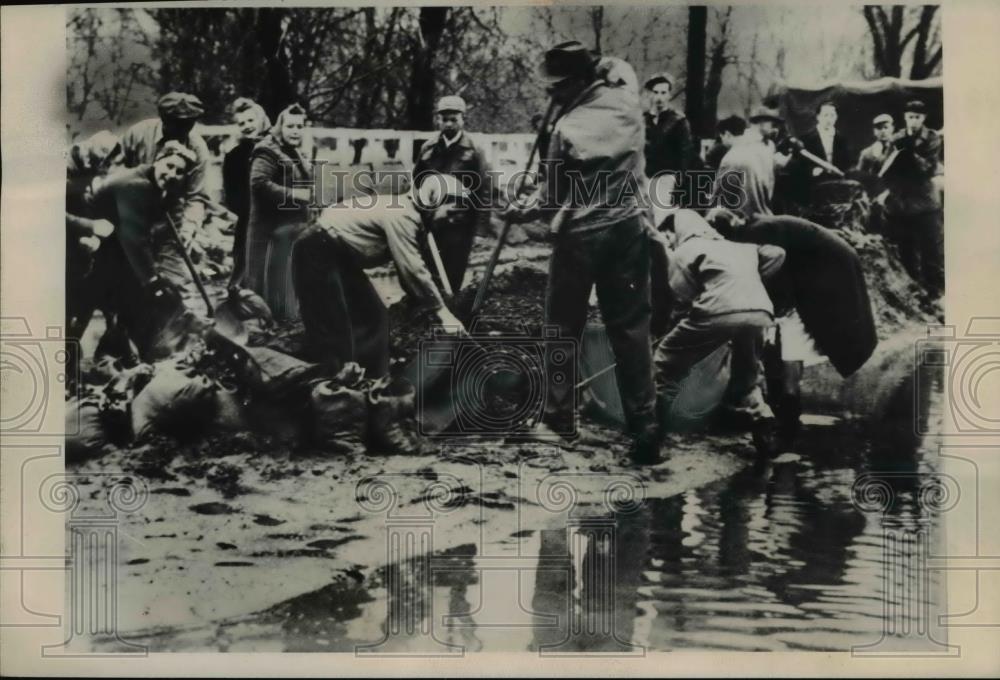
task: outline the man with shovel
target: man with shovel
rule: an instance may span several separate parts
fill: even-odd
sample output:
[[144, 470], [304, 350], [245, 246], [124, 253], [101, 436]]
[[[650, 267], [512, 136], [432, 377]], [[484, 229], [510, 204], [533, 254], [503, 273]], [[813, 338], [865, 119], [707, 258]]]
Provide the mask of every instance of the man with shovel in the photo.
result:
[[[620, 60], [598, 59], [576, 40], [557, 45], [546, 52], [538, 73], [559, 110], [545, 151], [541, 181], [532, 195], [510, 203], [504, 217], [521, 223], [542, 215], [549, 219], [553, 244], [545, 302], [545, 323], [558, 327], [562, 338], [580, 340], [586, 322], [590, 294], [595, 285], [604, 324], [617, 362], [618, 383], [632, 444], [630, 454], [633, 460], [644, 465], [659, 462], [660, 434], [656, 423], [650, 339], [650, 258], [644, 206], [639, 196], [644, 176], [645, 128], [634, 71]], [[559, 432], [573, 432], [575, 385], [559, 380], [558, 360], [545, 351], [547, 386], [543, 419], [533, 434], [543, 441], [559, 441]]]
[[[402, 288], [426, 312], [448, 331], [464, 334], [464, 327], [448, 309], [422, 257], [421, 244], [426, 230], [433, 226], [450, 227], [452, 220], [463, 218], [456, 202], [464, 195], [464, 189], [454, 176], [436, 174], [425, 178], [413, 199], [407, 195], [387, 195], [364, 197], [323, 209], [314, 229], [300, 238], [293, 248], [293, 281], [306, 334], [307, 351], [311, 360], [324, 364], [335, 372], [351, 361], [359, 363], [370, 378], [385, 376], [389, 369], [389, 333], [387, 309], [364, 270], [393, 262]], [[439, 264], [439, 255], [435, 253], [435, 264]]]

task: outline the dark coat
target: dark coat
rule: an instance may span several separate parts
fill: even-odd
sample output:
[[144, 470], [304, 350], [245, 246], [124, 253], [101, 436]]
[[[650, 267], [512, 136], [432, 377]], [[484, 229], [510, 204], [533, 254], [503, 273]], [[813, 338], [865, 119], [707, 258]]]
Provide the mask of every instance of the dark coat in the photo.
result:
[[644, 114], [646, 130], [645, 155], [645, 169], [647, 177], [652, 177], [658, 173], [666, 171], [677, 172], [685, 172], [691, 168], [694, 158], [694, 144], [689, 122], [683, 115], [672, 109], [667, 109], [655, 117], [649, 111]]
[[237, 216], [237, 222], [234, 231], [233, 256], [233, 271], [230, 282], [231, 286], [242, 283], [246, 267], [246, 238], [251, 202], [250, 184], [249, 180], [250, 174], [251, 157], [256, 141], [244, 138], [226, 154], [223, 163], [223, 189], [225, 206]]
[[[788, 288], [803, 324], [821, 352], [826, 355], [839, 373], [845, 378], [858, 370], [873, 353], [878, 341], [871, 305], [860, 259], [852, 247], [835, 232], [803, 219], [789, 216], [767, 216], [758, 218], [734, 234], [734, 238], [760, 244], [778, 245], [785, 250], [785, 264], [774, 285]], [[782, 292], [775, 292], [771, 298], [781, 298]]]
[[477, 206], [483, 208], [475, 211], [477, 215], [476, 223], [488, 222], [490, 213], [485, 207], [491, 205], [490, 199], [492, 188], [489, 173], [490, 168], [486, 158], [485, 151], [475, 144], [467, 133], [462, 132], [457, 140], [449, 146], [445, 144], [442, 134], [430, 139], [422, 146], [413, 170], [414, 186], [419, 187], [425, 175], [432, 173], [450, 174], [456, 176], [467, 190], [477, 197]]
[[[813, 176], [814, 169], [818, 167], [811, 161], [800, 156], [796, 155], [786, 169], [787, 181], [787, 191], [791, 194], [790, 198], [795, 202], [805, 205], [810, 202], [810, 189], [816, 182], [833, 178], [836, 176], [824, 170], [820, 175]], [[827, 159], [818, 130], [814, 129], [801, 137], [804, 149], [821, 159], [826, 160], [845, 173], [852, 167], [852, 160], [846, 138], [838, 132], [834, 134], [833, 142], [832, 159]]]
[[[835, 133], [833, 140], [832, 157], [827, 159], [818, 130], [814, 129], [803, 136], [801, 140], [806, 150], [820, 158], [826, 160], [844, 172], [851, 168], [852, 160], [847, 140], [839, 131]], [[811, 168], [817, 167], [806, 159], [805, 162], [811, 175]]]
[[251, 199], [247, 238], [246, 285], [264, 297], [276, 319], [295, 318], [297, 311], [291, 277], [291, 247], [309, 223], [312, 188], [312, 170], [303, 157], [294, 149], [281, 144], [270, 134], [255, 146], [251, 155], [250, 177], [249, 181]]
[[237, 224], [245, 227], [249, 218], [251, 200], [249, 179], [252, 152], [256, 144], [254, 140], [244, 138], [227, 153], [223, 161], [223, 181], [224, 205], [237, 216]]
[[939, 133], [928, 128], [923, 128], [920, 133], [912, 137], [907, 135], [905, 130], [897, 133], [893, 138], [894, 147], [899, 150], [899, 154], [884, 175], [890, 193], [886, 203], [887, 212], [897, 215], [915, 215], [939, 211], [942, 207], [939, 192], [933, 181], [934, 177], [942, 173], [943, 153], [943, 139]]

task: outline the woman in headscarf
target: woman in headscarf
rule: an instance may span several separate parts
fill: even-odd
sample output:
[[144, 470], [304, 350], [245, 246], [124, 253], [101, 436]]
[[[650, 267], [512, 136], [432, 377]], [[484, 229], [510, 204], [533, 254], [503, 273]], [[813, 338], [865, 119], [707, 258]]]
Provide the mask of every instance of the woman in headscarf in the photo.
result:
[[289, 320], [297, 317], [298, 312], [291, 275], [291, 247], [308, 224], [313, 193], [311, 166], [301, 151], [306, 125], [306, 111], [296, 103], [282, 111], [268, 134], [254, 148], [251, 156], [250, 179], [251, 202], [248, 229], [246, 284], [263, 297], [269, 306], [276, 320]]
[[250, 173], [251, 155], [254, 147], [267, 132], [271, 125], [268, 116], [262, 107], [250, 99], [241, 97], [235, 100], [232, 105], [232, 115], [240, 136], [238, 143], [226, 154], [223, 163], [223, 179], [224, 205], [237, 216], [233, 248], [233, 269], [229, 284], [230, 290], [240, 286], [246, 273], [246, 238], [250, 209]]

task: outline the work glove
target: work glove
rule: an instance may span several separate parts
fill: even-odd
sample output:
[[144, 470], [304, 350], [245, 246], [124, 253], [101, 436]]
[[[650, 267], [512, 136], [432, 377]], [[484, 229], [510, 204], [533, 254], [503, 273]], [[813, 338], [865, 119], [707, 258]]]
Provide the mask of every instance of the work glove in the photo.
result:
[[509, 203], [501, 212], [501, 217], [506, 220], [514, 224], [522, 223], [531, 221], [537, 218], [540, 213], [539, 200], [537, 193], [532, 195], [517, 198]]
[[166, 280], [158, 276], [154, 276], [145, 286], [145, 291], [147, 298], [154, 309], [161, 311], [170, 311], [183, 303], [180, 295], [174, 286]]
[[777, 147], [777, 151], [786, 155], [790, 155], [798, 152], [804, 149], [804, 145], [802, 141], [796, 137], [790, 136], [784, 139]]

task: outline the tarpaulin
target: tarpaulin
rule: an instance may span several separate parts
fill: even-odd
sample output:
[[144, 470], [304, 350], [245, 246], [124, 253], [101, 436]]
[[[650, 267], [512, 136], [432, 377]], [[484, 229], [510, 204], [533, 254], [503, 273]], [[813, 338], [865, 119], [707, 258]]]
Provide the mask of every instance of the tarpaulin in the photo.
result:
[[943, 126], [943, 79], [933, 78], [918, 81], [887, 77], [869, 81], [849, 81], [812, 84], [780, 82], [773, 87], [766, 100], [776, 100], [791, 133], [800, 137], [814, 128], [817, 106], [824, 101], [832, 101], [838, 108], [837, 130], [847, 139], [851, 159], [856, 159], [861, 149], [873, 142], [872, 121], [877, 114], [886, 113], [892, 115], [899, 130], [903, 125], [903, 106], [910, 100], [918, 99], [924, 102], [927, 112], [926, 126], [938, 130]]

